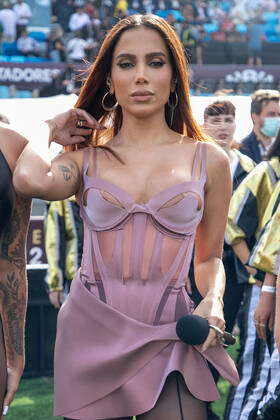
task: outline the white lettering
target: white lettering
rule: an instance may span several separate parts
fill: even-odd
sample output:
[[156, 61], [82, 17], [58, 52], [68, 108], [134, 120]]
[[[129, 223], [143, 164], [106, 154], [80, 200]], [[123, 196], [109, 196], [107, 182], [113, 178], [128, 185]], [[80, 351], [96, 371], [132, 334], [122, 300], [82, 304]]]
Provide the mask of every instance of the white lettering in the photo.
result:
[[52, 82], [52, 78], [61, 72], [61, 69], [43, 68], [34, 68], [28, 67], [24, 68], [20, 67], [0, 67], [0, 81], [17, 83], [21, 82], [32, 83], [48, 83], [48, 84]]
[[260, 71], [253, 69], [246, 69], [242, 71], [235, 71], [231, 74], [227, 74], [224, 79], [229, 82], [236, 82], [234, 83], [243, 82], [251, 82], [255, 83], [260, 82], [270, 82], [270, 83], [274, 82], [274, 76], [271, 74], [267, 74], [264, 70]]

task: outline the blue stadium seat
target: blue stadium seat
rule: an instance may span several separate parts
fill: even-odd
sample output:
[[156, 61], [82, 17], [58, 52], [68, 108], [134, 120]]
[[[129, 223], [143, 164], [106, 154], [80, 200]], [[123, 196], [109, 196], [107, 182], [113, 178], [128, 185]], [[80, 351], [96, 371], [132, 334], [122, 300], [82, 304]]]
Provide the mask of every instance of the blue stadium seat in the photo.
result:
[[0, 62], [7, 62], [8, 61], [8, 57], [4, 55], [0, 55]]
[[31, 98], [32, 96], [32, 91], [28, 90], [18, 90], [17, 88], [16, 93], [16, 98]]
[[246, 33], [247, 31], [247, 26], [245, 24], [241, 23], [235, 25], [235, 30], [240, 33]]
[[203, 27], [205, 31], [205, 32], [209, 33], [216, 32], [219, 30], [219, 26], [218, 24], [213, 22], [214, 23], [205, 23], [203, 26]]
[[277, 13], [276, 13], [272, 11], [267, 11], [263, 13], [262, 16], [263, 21], [268, 24], [272, 24], [273, 25], [278, 23], [278, 18]]
[[160, 17], [165, 18], [166, 18], [167, 14], [168, 14], [166, 10], [162, 10], [158, 9], [160, 10], [156, 10], [154, 13]]
[[27, 61], [26, 60], [25, 56], [15, 55], [17, 56], [11, 56], [9, 61], [11, 62], [15, 62], [20, 63]]
[[26, 57], [26, 61], [29, 62], [40, 62], [49, 61], [44, 58], [40, 57], [30, 56], [31, 57]]
[[280, 35], [269, 35], [271, 36], [267, 36], [267, 42], [272, 43], [280, 43]]
[[167, 9], [169, 10], [159, 10], [155, 11], [155, 14], [163, 18], [166, 18], [168, 14], [173, 14], [174, 18], [178, 21], [183, 21], [185, 20], [183, 16], [179, 10]]
[[266, 36], [269, 37], [275, 35], [277, 35], [276, 29], [275, 25], [271, 24], [268, 23], [268, 24], [263, 25], [263, 30]]
[[30, 31], [28, 34], [30, 37], [34, 39], [38, 42], [45, 42], [47, 40], [47, 36], [44, 32], [38, 31]]
[[3, 54], [8, 56], [12, 56], [20, 54], [19, 53], [18, 51], [16, 42], [10, 42], [12, 43], [7, 42], [3, 42], [2, 46], [3, 50]]
[[5, 99], [9, 98], [9, 90], [8, 86], [0, 86], [0, 97], [1, 99]]

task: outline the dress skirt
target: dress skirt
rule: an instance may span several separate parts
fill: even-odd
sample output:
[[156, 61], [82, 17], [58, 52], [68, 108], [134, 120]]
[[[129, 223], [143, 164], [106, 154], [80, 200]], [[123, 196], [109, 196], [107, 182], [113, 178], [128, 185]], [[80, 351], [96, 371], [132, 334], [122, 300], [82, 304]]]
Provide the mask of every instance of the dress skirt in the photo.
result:
[[93, 420], [138, 415], [152, 409], [160, 394], [169, 373], [176, 371], [181, 372], [191, 393], [200, 400], [211, 401], [218, 399], [219, 395], [207, 362], [211, 362], [224, 378], [228, 379], [232, 384], [237, 385], [239, 380], [234, 363], [222, 346], [212, 347], [202, 354], [200, 346], [190, 346], [180, 341], [176, 334], [176, 321], [160, 325], [151, 325], [132, 318], [101, 301], [88, 290], [82, 282], [78, 271], [72, 283], [70, 294], [60, 310], [58, 318], [58, 331], [55, 352], [55, 414], [74, 419]]

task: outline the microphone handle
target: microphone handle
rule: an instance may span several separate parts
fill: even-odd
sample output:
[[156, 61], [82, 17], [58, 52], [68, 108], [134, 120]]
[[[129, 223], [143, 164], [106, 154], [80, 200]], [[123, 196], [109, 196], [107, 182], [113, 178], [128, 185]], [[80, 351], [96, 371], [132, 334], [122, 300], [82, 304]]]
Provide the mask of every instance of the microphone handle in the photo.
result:
[[214, 325], [208, 324], [210, 328], [214, 330], [221, 341], [225, 346], [235, 344], [236, 340], [235, 336], [234, 336], [230, 333], [226, 331], [223, 331], [218, 327]]
[[230, 333], [225, 331], [223, 334], [223, 341], [226, 346], [230, 345], [234, 345], [236, 343], [236, 339], [235, 336]]

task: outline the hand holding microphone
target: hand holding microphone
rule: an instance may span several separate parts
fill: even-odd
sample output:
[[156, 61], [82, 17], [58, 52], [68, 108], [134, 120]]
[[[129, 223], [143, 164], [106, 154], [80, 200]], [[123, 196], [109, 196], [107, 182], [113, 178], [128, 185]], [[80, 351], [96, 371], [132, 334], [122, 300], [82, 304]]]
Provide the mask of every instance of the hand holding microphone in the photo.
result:
[[198, 315], [187, 315], [180, 318], [177, 322], [176, 328], [176, 332], [179, 338], [184, 342], [191, 345], [199, 345], [204, 343], [209, 333], [211, 327], [215, 331], [219, 339], [224, 346], [235, 344], [236, 339], [231, 333], [227, 332], [223, 332], [221, 329], [214, 325], [209, 324], [208, 320]]

